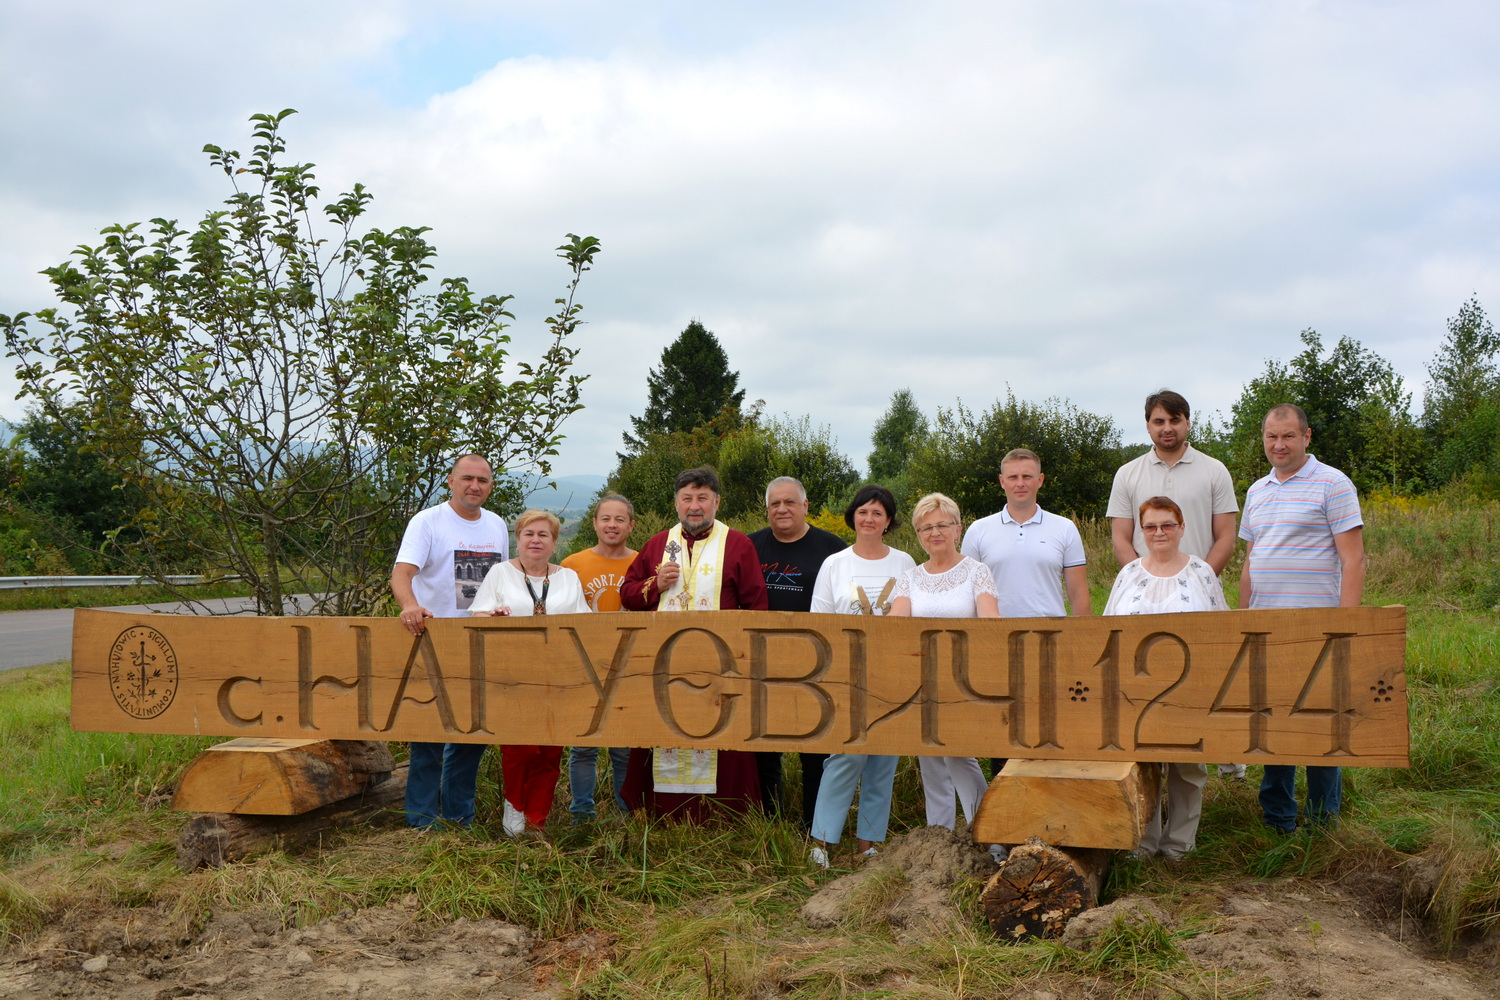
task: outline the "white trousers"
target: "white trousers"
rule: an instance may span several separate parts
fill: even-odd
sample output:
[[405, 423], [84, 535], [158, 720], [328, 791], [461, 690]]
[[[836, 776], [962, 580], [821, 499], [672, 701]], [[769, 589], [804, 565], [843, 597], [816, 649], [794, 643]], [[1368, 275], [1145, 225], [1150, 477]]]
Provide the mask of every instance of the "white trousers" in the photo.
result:
[[942, 826], [952, 830], [956, 822], [955, 795], [967, 821], [972, 823], [980, 801], [987, 787], [981, 768], [975, 758], [920, 756], [918, 760], [923, 783], [927, 824], [934, 826]]

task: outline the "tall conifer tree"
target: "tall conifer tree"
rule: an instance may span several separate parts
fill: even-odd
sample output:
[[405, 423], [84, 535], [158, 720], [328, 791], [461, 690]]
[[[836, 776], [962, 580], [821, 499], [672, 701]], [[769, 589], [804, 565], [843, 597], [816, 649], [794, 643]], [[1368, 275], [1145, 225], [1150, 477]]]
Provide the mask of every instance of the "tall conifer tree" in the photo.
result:
[[640, 417], [631, 417], [632, 430], [622, 435], [629, 455], [641, 454], [650, 435], [690, 431], [708, 423], [728, 406], [738, 410], [746, 394], [739, 386], [739, 373], [730, 370], [727, 355], [717, 338], [697, 320], [693, 320], [673, 343], [663, 350], [660, 365], [648, 373], [648, 403], [645, 411]]

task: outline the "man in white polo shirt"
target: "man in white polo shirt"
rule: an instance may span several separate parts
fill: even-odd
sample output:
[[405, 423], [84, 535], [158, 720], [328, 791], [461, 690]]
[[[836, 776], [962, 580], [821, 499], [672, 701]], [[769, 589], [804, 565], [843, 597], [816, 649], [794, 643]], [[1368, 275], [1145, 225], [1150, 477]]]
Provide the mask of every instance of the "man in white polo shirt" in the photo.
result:
[[[1356, 489], [1347, 476], [1306, 452], [1312, 436], [1305, 413], [1299, 406], [1284, 404], [1271, 408], [1263, 422], [1262, 441], [1272, 472], [1248, 488], [1239, 534], [1249, 545], [1240, 583], [1239, 607], [1282, 608], [1357, 606], [1361, 603], [1365, 569], [1361, 514]], [[1259, 797], [1266, 826], [1288, 834], [1296, 828], [1295, 765], [1266, 765]], [[1341, 798], [1341, 768], [1307, 766], [1306, 820], [1320, 823], [1338, 816]]]
[[[1041, 509], [1036, 496], [1044, 481], [1040, 458], [1028, 449], [1013, 449], [1002, 458], [999, 479], [1008, 499], [1001, 511], [975, 521], [963, 535], [961, 553], [987, 564], [996, 582], [1000, 617], [1060, 617], [1065, 615], [1084, 616], [1092, 614], [1081, 535], [1072, 520]], [[992, 757], [992, 773], [998, 773], [1006, 760]], [[1066, 591], [1068, 608], [1063, 604]]]
[[[1191, 447], [1187, 442], [1192, 422], [1189, 402], [1177, 392], [1163, 389], [1146, 397], [1144, 416], [1153, 447], [1116, 471], [1107, 510], [1111, 525], [1114, 554], [1122, 567], [1147, 554], [1145, 538], [1139, 523], [1139, 506], [1153, 496], [1167, 496], [1183, 510], [1183, 529], [1180, 550], [1205, 561], [1216, 574], [1222, 574], [1235, 546], [1237, 502], [1231, 475], [1222, 462]], [[1243, 781], [1245, 765], [1219, 765], [1219, 774]], [[1202, 765], [1172, 765], [1183, 776]]]

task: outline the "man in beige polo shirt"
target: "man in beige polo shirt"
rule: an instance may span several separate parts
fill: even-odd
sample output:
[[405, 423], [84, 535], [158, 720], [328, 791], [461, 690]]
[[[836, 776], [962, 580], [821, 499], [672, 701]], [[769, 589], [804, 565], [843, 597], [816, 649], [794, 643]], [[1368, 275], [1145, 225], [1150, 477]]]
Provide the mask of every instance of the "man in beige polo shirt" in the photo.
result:
[[1182, 508], [1185, 525], [1180, 550], [1203, 559], [1218, 574], [1222, 574], [1236, 542], [1236, 515], [1239, 510], [1231, 476], [1223, 463], [1189, 446], [1190, 407], [1186, 399], [1174, 391], [1164, 389], [1147, 397], [1145, 405], [1146, 425], [1154, 447], [1118, 469], [1115, 475], [1107, 511], [1111, 524], [1114, 553], [1122, 567], [1147, 553], [1137, 514], [1140, 503], [1154, 496], [1168, 496]]
[[[1236, 515], [1239, 509], [1231, 476], [1224, 464], [1188, 445], [1191, 416], [1189, 402], [1176, 392], [1164, 388], [1146, 398], [1144, 410], [1153, 448], [1117, 469], [1106, 514], [1110, 518], [1114, 553], [1122, 567], [1147, 553], [1138, 515], [1139, 505], [1153, 496], [1168, 496], [1182, 508], [1184, 522], [1180, 550], [1203, 560], [1220, 576], [1236, 545]], [[1239, 780], [1244, 779], [1245, 765], [1219, 765], [1220, 774]]]

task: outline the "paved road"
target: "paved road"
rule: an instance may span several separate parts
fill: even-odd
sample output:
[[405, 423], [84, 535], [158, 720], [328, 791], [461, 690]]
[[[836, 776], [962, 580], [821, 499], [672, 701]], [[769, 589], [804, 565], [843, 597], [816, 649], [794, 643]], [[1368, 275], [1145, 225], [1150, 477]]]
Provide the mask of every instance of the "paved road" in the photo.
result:
[[[0, 671], [71, 660], [73, 609], [0, 612]], [[186, 605], [171, 603], [125, 606], [102, 609], [126, 612], [191, 614], [195, 611]], [[253, 613], [253, 603], [247, 598], [230, 598], [205, 601], [217, 614], [238, 614]]]

